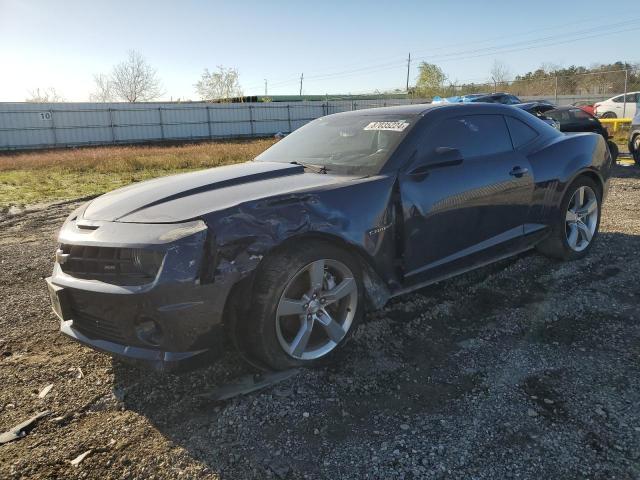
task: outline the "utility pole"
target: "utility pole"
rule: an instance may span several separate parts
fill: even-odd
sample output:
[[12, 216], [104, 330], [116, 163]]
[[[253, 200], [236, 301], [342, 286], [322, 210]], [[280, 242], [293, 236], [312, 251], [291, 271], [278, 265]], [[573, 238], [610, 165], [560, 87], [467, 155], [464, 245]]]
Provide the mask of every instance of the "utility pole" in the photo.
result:
[[410, 52], [408, 56], [407, 66], [406, 85], [406, 90], [408, 94], [409, 89], [409, 85], [410, 67], [411, 59]]
[[302, 89], [304, 74], [302, 73], [300, 77], [300, 88], [299, 95], [302, 96]]
[[[624, 92], [623, 115], [623, 119], [624, 118], [626, 117], [626, 108], [627, 98], [628, 78], [628, 69], [625, 68]], [[627, 66], [625, 61], [625, 67]]]
[[267, 83], [267, 79], [264, 79], [264, 92], [265, 98], [268, 94]]

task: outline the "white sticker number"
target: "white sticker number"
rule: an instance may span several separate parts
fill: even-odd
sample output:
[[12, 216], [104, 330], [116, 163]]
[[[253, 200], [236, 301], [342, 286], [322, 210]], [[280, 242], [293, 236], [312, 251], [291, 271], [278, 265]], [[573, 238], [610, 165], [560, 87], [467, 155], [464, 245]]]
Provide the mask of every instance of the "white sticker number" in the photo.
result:
[[384, 121], [372, 122], [365, 126], [363, 130], [379, 130], [394, 131], [401, 132], [410, 124], [402, 120], [399, 121]]

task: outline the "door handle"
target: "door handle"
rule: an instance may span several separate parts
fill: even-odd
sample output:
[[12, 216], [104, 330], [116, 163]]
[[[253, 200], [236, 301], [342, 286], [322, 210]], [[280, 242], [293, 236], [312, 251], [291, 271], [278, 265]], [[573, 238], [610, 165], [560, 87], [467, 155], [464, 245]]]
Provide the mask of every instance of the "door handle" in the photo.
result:
[[528, 169], [519, 166], [515, 166], [509, 173], [511, 176], [520, 177], [528, 173]]

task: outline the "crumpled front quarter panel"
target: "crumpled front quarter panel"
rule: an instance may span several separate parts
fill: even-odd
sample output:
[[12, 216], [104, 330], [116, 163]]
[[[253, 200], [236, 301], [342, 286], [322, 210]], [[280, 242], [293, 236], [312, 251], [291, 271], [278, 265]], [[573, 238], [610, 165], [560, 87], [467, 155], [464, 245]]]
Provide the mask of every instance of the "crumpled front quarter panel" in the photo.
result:
[[212, 213], [204, 218], [215, 238], [218, 254], [218, 274], [233, 271], [243, 274], [254, 269], [262, 258], [271, 250], [290, 238], [311, 233], [336, 237], [357, 248], [371, 259], [378, 273], [384, 278], [392, 274], [393, 248], [392, 201], [394, 176], [377, 176], [341, 183], [333, 187], [273, 197], [257, 201], [252, 201], [224, 211]]

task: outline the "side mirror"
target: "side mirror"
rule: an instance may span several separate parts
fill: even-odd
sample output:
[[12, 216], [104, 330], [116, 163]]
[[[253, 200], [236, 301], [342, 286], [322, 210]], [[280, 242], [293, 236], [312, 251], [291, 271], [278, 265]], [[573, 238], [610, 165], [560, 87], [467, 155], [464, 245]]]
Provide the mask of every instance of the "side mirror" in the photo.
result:
[[463, 156], [460, 150], [452, 147], [437, 147], [434, 151], [424, 157], [410, 170], [409, 174], [413, 176], [423, 176], [429, 173], [430, 170], [445, 167], [458, 165], [463, 162]]

